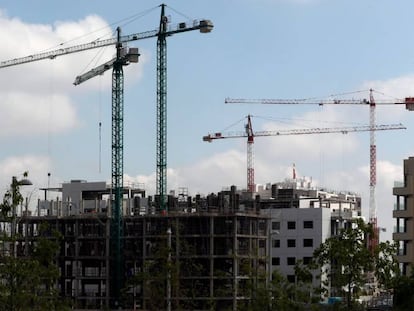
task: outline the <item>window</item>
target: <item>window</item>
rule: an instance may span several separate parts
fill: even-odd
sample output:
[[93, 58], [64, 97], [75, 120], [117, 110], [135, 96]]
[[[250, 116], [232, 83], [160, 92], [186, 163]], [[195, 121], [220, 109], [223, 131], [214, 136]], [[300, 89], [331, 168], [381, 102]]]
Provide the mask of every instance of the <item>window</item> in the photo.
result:
[[306, 229], [313, 229], [313, 221], [303, 221], [303, 228]]
[[398, 254], [400, 256], [405, 256], [407, 252], [407, 246], [408, 242], [406, 241], [399, 241], [399, 245]]
[[312, 257], [303, 257], [303, 264], [306, 265], [310, 264], [312, 260]]
[[294, 229], [292, 230], [296, 229], [296, 222], [294, 221], [288, 221], [287, 225], [288, 229], [292, 229], [290, 230]]
[[279, 248], [280, 246], [280, 240], [278, 239], [274, 240], [272, 242], [272, 247], [275, 248]]
[[280, 230], [280, 222], [272, 222], [272, 230]]
[[258, 243], [259, 241], [259, 248], [265, 248], [266, 246], [266, 240], [260, 239], [259, 239]]
[[304, 239], [303, 242], [303, 247], [313, 247], [313, 239]]
[[288, 239], [287, 242], [287, 247], [296, 247], [296, 240], [294, 239]]
[[296, 258], [294, 257], [287, 257], [287, 265], [295, 265], [296, 263]]
[[295, 283], [295, 275], [287, 275], [287, 279], [289, 283]]
[[272, 257], [272, 265], [275, 266], [279, 266], [280, 264], [280, 257]]

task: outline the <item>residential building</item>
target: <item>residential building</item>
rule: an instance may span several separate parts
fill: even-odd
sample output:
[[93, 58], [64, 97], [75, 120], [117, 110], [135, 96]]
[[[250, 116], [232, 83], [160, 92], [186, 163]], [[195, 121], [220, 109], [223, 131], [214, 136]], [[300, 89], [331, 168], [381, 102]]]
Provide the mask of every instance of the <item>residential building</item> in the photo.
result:
[[399, 242], [399, 248], [397, 258], [400, 264], [400, 269], [403, 275], [411, 275], [411, 265], [414, 264], [414, 249], [413, 245], [414, 237], [414, 157], [410, 157], [404, 160], [404, 167], [403, 169], [404, 179], [403, 183], [397, 183], [393, 189], [393, 193], [395, 196], [395, 203], [393, 213], [393, 217], [395, 220], [395, 229], [393, 235], [393, 240]]
[[[304, 178], [294, 179], [288, 179], [283, 182], [258, 187], [258, 195], [265, 198], [259, 200], [262, 213], [267, 215], [271, 218], [270, 247], [270, 273], [276, 269], [292, 283], [296, 282], [294, 270], [295, 264], [300, 261], [305, 265], [309, 263], [316, 248], [327, 239], [338, 234], [341, 229], [350, 225], [351, 221], [361, 216], [361, 199], [359, 195], [351, 192], [340, 192], [314, 187], [311, 180]], [[313, 286], [320, 286], [325, 276], [315, 277], [320, 275], [322, 271], [314, 271]]]

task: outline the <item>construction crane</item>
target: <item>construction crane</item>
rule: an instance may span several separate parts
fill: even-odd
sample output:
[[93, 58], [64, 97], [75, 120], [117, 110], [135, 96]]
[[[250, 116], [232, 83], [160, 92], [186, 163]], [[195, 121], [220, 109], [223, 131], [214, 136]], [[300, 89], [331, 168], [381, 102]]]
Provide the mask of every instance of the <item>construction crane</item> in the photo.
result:
[[350, 132], [354, 132], [388, 130], [407, 129], [401, 124], [378, 125], [372, 126], [337, 127], [329, 128], [316, 128], [294, 129], [284, 130], [262, 131], [253, 131], [251, 119], [251, 115], [247, 115], [247, 122], [245, 126], [245, 131], [235, 132], [228, 132], [226, 133], [218, 132], [204, 136], [203, 141], [211, 142], [215, 140], [231, 138], [247, 138], [247, 191], [251, 193], [255, 192], [254, 170], [253, 155], [253, 151], [254, 137], [291, 135], [307, 135], [312, 134], [335, 133], [339, 133], [346, 134]]
[[139, 54], [137, 49], [127, 49], [122, 47], [123, 43], [155, 37], [158, 37], [157, 48], [157, 194], [159, 194], [161, 210], [166, 211], [166, 151], [166, 91], [167, 79], [166, 74], [167, 70], [166, 53], [166, 37], [179, 33], [198, 30], [202, 33], [209, 33], [214, 27], [211, 21], [205, 19], [195, 20], [190, 24], [183, 22], [170, 26], [165, 11], [165, 4], [161, 4], [161, 16], [159, 29], [124, 36], [120, 36], [120, 28], [116, 38], [92, 41], [93, 42], [58, 49], [46, 52], [0, 62], [0, 68], [8, 67], [48, 59], [55, 59], [56, 57], [107, 46], [116, 45], [117, 49], [117, 57], [80, 76], [76, 77], [74, 84], [77, 85], [97, 75], [102, 74], [107, 70], [113, 68], [112, 83], [112, 148], [111, 155], [112, 186], [113, 196], [111, 232], [112, 245], [115, 249], [115, 269], [113, 270], [115, 278], [114, 295], [114, 302], [119, 301], [121, 285], [121, 261], [122, 211], [121, 207], [123, 188], [123, 72], [122, 67], [130, 62], [135, 62]]
[[[112, 38], [101, 40], [97, 40], [84, 44], [77, 45], [69, 47], [64, 47], [54, 50], [46, 52], [13, 59], [0, 62], [0, 68], [8, 67], [48, 59], [55, 59], [56, 57], [75, 53], [92, 49], [133, 41], [156, 37], [158, 38], [157, 45], [157, 175], [157, 193], [160, 197], [161, 203], [161, 208], [165, 210], [165, 202], [167, 180], [166, 175], [167, 143], [166, 145], [167, 133], [166, 119], [167, 89], [167, 51], [166, 38], [175, 34], [196, 30], [198, 30], [202, 33], [210, 33], [215, 25], [208, 19], [194, 20], [189, 24], [183, 22], [173, 25], [169, 24], [168, 18], [165, 14], [165, 4], [161, 4], [161, 16], [159, 29]], [[76, 79], [74, 85], [78, 84], [94, 76], [94, 72], [90, 72], [89, 75], [83, 75]], [[104, 64], [99, 68], [95, 68], [96, 73], [105, 71], [105, 66], [112, 65], [111, 60], [108, 64]]]
[[[406, 109], [412, 111], [414, 110], [414, 97], [407, 97], [403, 100], [395, 101], [375, 101], [373, 94], [374, 90], [370, 88], [370, 96], [369, 100], [365, 99], [356, 99], [358, 100], [350, 99], [317, 100], [311, 99], [256, 99], [234, 98], [225, 98], [225, 104], [233, 104], [237, 103], [246, 104], [290, 104], [297, 105], [306, 104], [323, 106], [324, 105], [364, 105], [370, 107], [370, 122], [369, 126], [372, 128], [376, 127], [375, 116], [376, 105], [405, 105]], [[369, 246], [372, 250], [379, 243], [379, 233], [377, 223], [377, 210], [375, 198], [376, 178], [376, 152], [375, 131], [370, 131], [370, 187], [369, 220], [374, 229], [374, 236], [370, 237], [369, 242]]]
[[139, 55], [138, 48], [130, 48], [124, 47], [120, 41], [121, 35], [121, 30], [118, 26], [117, 31], [116, 57], [109, 61], [75, 78], [74, 85], [78, 85], [98, 75], [102, 75], [106, 71], [113, 68], [112, 77], [112, 129], [111, 178], [113, 202], [111, 210], [111, 252], [113, 257], [111, 273], [112, 271], [113, 287], [111, 290], [116, 301], [119, 299], [123, 273], [122, 269], [121, 242], [123, 224], [122, 219], [123, 174], [123, 136], [124, 86], [124, 80], [123, 67], [132, 63], [137, 63]]
[[157, 160], [156, 179], [156, 193], [159, 197], [161, 210], [164, 214], [167, 211], [166, 206], [167, 182], [167, 49], [166, 38], [176, 33], [191, 30], [199, 29], [201, 33], [210, 33], [214, 26], [210, 20], [202, 20], [199, 22], [197, 27], [187, 27], [185, 23], [178, 24], [178, 30], [172, 31], [168, 29], [168, 19], [165, 13], [165, 4], [161, 4], [161, 14], [159, 31], [157, 34], [157, 133], [156, 156]]

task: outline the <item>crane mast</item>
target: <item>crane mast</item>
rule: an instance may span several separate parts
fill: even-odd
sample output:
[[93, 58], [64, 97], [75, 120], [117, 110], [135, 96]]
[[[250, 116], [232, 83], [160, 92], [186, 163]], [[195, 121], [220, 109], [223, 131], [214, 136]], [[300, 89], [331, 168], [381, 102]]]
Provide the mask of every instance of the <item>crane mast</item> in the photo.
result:
[[247, 139], [247, 188], [250, 193], [254, 193], [255, 191], [254, 170], [253, 146], [254, 142], [254, 134], [252, 129], [251, 118], [249, 114], [247, 118], [247, 123], [245, 127], [246, 131]]
[[[369, 214], [369, 220], [373, 228], [374, 234], [369, 237], [369, 247], [372, 251], [378, 245], [379, 239], [379, 233], [377, 229], [377, 218], [376, 195], [376, 173], [377, 169], [376, 164], [376, 141], [375, 132], [371, 130], [370, 135], [370, 181]], [[376, 106], [373, 94], [373, 90], [370, 88], [370, 126], [375, 126], [376, 122], [375, 118], [376, 110]]]
[[165, 4], [161, 4], [161, 12], [160, 25], [157, 42], [157, 130], [156, 153], [156, 193], [159, 197], [160, 208], [162, 213], [166, 212], [167, 173], [167, 56], [166, 33], [168, 19], [165, 15]]
[[254, 137], [276, 136], [295, 135], [323, 134], [330, 133], [339, 133], [346, 134], [350, 132], [354, 132], [390, 130], [406, 129], [406, 127], [401, 124], [387, 124], [363, 126], [345, 127], [323, 128], [315, 128], [295, 129], [285, 130], [263, 131], [253, 131], [252, 128], [251, 116], [247, 115], [247, 121], [244, 132], [229, 132], [225, 133], [219, 132], [211, 133], [207, 135], [203, 136], [203, 141], [210, 142], [217, 140], [231, 138], [247, 138], [247, 191], [250, 193], [254, 193], [255, 189], [254, 178], [253, 151]]
[[[122, 287], [121, 250], [122, 224], [122, 207], [123, 185], [123, 112], [124, 99], [123, 96], [124, 85], [123, 66], [125, 62], [121, 55], [122, 47], [122, 43], [118, 41], [116, 47], [116, 59], [113, 64], [112, 83], [112, 155], [111, 159], [112, 175], [112, 199], [114, 204], [112, 210], [111, 236], [112, 244], [113, 263], [112, 276], [114, 281], [113, 290], [115, 301], [120, 299], [120, 288]], [[117, 28], [118, 38], [120, 38], [120, 28]]]

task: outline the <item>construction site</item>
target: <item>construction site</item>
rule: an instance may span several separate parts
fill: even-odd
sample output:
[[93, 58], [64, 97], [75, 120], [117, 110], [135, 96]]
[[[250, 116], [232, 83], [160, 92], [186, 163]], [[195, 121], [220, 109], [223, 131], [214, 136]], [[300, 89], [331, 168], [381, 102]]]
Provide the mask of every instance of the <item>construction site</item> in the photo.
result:
[[[125, 187], [122, 201], [121, 276], [123, 308], [134, 310], [157, 310], [166, 309], [168, 304], [174, 309], [210, 310], [213, 306], [216, 310], [229, 309], [236, 310], [239, 306], [248, 304], [254, 284], [268, 281], [268, 240], [269, 218], [260, 212], [260, 202], [255, 200], [243, 200], [235, 188], [205, 197], [188, 197], [184, 190], [176, 196], [168, 196], [168, 215], [161, 213], [160, 206], [153, 197], [146, 197], [144, 190]], [[61, 192], [63, 200], [41, 200], [36, 215], [24, 212], [17, 218], [16, 229], [18, 236], [15, 247], [17, 256], [30, 256], [39, 235], [39, 228], [42, 223], [49, 223], [50, 239], [54, 230], [61, 232], [60, 253], [57, 259], [60, 272], [58, 288], [63, 298], [69, 299], [76, 310], [89, 309], [100, 310], [111, 305], [116, 306], [114, 299], [114, 256], [111, 249], [111, 212], [110, 188], [103, 182], [71, 181], [59, 189], [43, 189]], [[9, 253], [11, 248], [3, 246], [3, 254]]]
[[[117, 290], [114, 286], [121, 286], [122, 307], [128, 310], [178, 310], [236, 310], [248, 305], [255, 287], [268, 283], [273, 269], [280, 269], [289, 277], [294, 274], [292, 266], [281, 264], [288, 258], [309, 258], [317, 245], [361, 214], [361, 200], [354, 194], [340, 194], [314, 188], [307, 182], [298, 179], [266, 186], [259, 189], [254, 199], [246, 190], [240, 191], [233, 186], [216, 194], [190, 197], [184, 187], [175, 195], [169, 195], [167, 200], [168, 214], [163, 212], [156, 197], [147, 196], [144, 190], [137, 187], [124, 187], [122, 203], [121, 248], [119, 267], [113, 250], [111, 232], [112, 214], [111, 187], [104, 182], [89, 182], [78, 180], [63, 184], [61, 188], [44, 188], [45, 198], [56, 198], [40, 200], [34, 213], [22, 207], [16, 211], [17, 217], [14, 223], [2, 222], [2, 228], [10, 234], [15, 227], [17, 239], [13, 244], [2, 244], [2, 254], [6, 255], [14, 252], [17, 257], [30, 256], [40, 236], [40, 225], [48, 223], [48, 231], [41, 236], [56, 240], [53, 231], [61, 233], [59, 241], [60, 251], [56, 259], [60, 273], [57, 287], [62, 298], [71, 301], [75, 310], [101, 310], [110, 306], [116, 308], [118, 302], [114, 300]], [[275, 241], [280, 245], [292, 238], [291, 230], [284, 229], [285, 225], [292, 222], [297, 223], [298, 232], [293, 234], [298, 238], [312, 239], [312, 247], [303, 250], [278, 248]], [[114, 270], [118, 275], [119, 284], [114, 283]], [[303, 219], [305, 225], [305, 233], [299, 230]]]
[[[40, 189], [44, 195], [32, 209], [27, 204], [13, 207], [7, 218], [0, 219], [0, 230], [6, 235], [14, 238], [0, 244], [0, 256], [31, 257], [40, 237], [56, 242], [60, 248], [55, 260], [59, 270], [58, 282], [55, 286], [61, 298], [70, 301], [73, 310], [239, 310], [247, 307], [254, 301], [256, 289], [265, 287], [272, 279], [272, 273], [279, 270], [291, 284], [297, 282], [294, 269], [297, 262], [309, 263], [316, 248], [332, 236], [336, 236], [356, 219], [363, 218], [361, 197], [359, 193], [322, 189], [313, 185], [312, 180], [296, 176], [294, 164], [291, 178], [262, 185], [256, 184], [253, 146], [256, 137], [361, 132], [370, 132], [369, 159], [369, 221], [376, 233], [369, 237], [369, 248], [378, 246], [380, 230], [377, 223], [376, 190], [376, 131], [406, 129], [402, 124], [376, 124], [375, 115], [376, 105], [405, 105], [408, 110], [413, 110], [414, 98], [408, 97], [401, 101], [375, 101], [372, 88], [368, 100], [302, 100], [225, 98], [225, 104], [272, 104], [361, 105], [369, 107], [370, 125], [346, 127], [325, 127], [270, 131], [253, 131], [252, 116], [248, 115], [242, 132], [213, 132], [202, 137], [202, 141], [209, 142], [230, 138], [246, 139], [246, 184], [239, 190], [234, 184], [216, 193], [191, 195], [185, 186], [173, 191], [167, 183], [167, 37], [194, 30], [207, 34], [215, 28], [210, 20], [202, 19], [171, 25], [165, 10], [166, 4], [162, 4], [158, 29], [124, 36], [117, 27], [116, 37], [0, 62], [0, 68], [19, 65], [107, 46], [115, 46], [116, 57], [77, 77], [74, 84], [78, 85], [112, 69], [111, 177], [110, 182], [100, 181], [72, 180], [55, 187], [48, 186]], [[156, 147], [155, 194], [149, 194], [143, 185], [128, 185], [124, 181], [124, 78], [123, 67], [139, 61], [139, 49], [126, 47], [128, 42], [150, 38], [157, 38], [156, 53]], [[311, 280], [315, 287], [322, 287], [325, 280], [321, 269], [322, 277]], [[405, 189], [394, 188], [397, 195], [405, 195]], [[329, 297], [332, 293], [328, 285], [326, 289]], [[47, 223], [47, 232], [40, 230]]]

